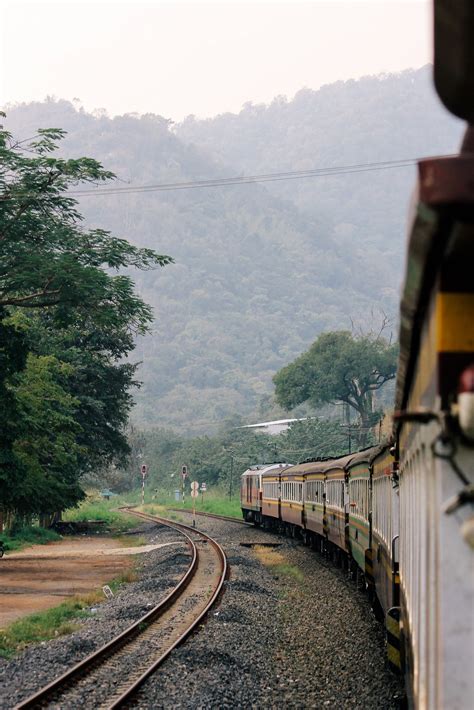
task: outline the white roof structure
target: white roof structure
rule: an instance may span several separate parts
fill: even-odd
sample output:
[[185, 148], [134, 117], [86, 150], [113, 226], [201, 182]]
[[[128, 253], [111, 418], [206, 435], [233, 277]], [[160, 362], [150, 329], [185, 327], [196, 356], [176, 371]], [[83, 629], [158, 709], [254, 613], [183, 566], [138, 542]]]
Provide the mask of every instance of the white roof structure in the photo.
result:
[[264, 422], [238, 427], [241, 429], [252, 429], [258, 432], [266, 433], [272, 435], [277, 435], [287, 430], [292, 423], [299, 421], [303, 421], [307, 418], [300, 419], [294, 418], [289, 419], [275, 420], [274, 421]]

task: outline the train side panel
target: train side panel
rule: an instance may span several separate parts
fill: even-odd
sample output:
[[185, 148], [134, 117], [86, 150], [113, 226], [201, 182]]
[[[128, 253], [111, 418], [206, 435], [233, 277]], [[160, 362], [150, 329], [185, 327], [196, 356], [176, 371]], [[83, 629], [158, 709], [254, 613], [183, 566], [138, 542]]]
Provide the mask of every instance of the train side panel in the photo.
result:
[[309, 473], [304, 476], [305, 481], [304, 500], [304, 517], [306, 529], [321, 536], [325, 536], [324, 523], [324, 507], [325, 487], [324, 474], [322, 473]]
[[373, 577], [378, 599], [382, 608], [385, 613], [391, 608], [399, 605], [398, 562], [399, 506], [399, 494], [393, 483], [394, 457], [387, 448], [373, 461], [372, 484], [372, 553]]
[[240, 491], [241, 505], [244, 519], [249, 522], [258, 522], [261, 511], [261, 471], [249, 469], [241, 477], [241, 487]]
[[396, 431], [400, 460], [400, 584], [402, 631], [405, 640], [411, 704], [421, 710], [436, 708], [471, 708], [474, 695], [472, 660], [474, 645], [474, 592], [472, 575], [474, 550], [474, 522], [471, 487], [474, 483], [473, 444], [468, 425], [473, 426], [474, 332], [474, 281], [472, 270], [474, 259], [474, 131], [471, 126], [465, 140], [464, 151], [460, 156], [424, 160], [419, 162], [419, 201], [413, 215], [401, 312], [399, 373], [396, 394], [397, 423]]
[[280, 479], [281, 489], [281, 520], [285, 523], [301, 528], [304, 528], [303, 512], [304, 508], [303, 501], [303, 489], [304, 477], [300, 474], [294, 474], [287, 472], [283, 472]]
[[327, 471], [325, 475], [325, 520], [327, 535], [327, 539], [332, 543], [346, 552], [350, 552], [347, 545], [346, 528], [346, 517], [345, 472], [342, 467], [337, 469]]
[[349, 504], [349, 539], [351, 554], [358, 567], [365, 573], [366, 567], [366, 552], [370, 547], [370, 531], [369, 512], [371, 508], [370, 487], [370, 473], [368, 463], [358, 463], [348, 467]]
[[262, 475], [262, 516], [264, 517], [280, 520], [281, 502], [280, 473], [270, 472], [270, 473]]

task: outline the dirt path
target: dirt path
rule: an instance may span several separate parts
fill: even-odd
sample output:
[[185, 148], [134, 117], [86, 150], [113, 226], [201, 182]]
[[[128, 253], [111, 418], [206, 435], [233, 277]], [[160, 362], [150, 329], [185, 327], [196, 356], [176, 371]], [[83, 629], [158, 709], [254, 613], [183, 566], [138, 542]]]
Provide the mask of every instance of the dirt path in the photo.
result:
[[155, 545], [127, 548], [119, 545], [118, 541], [112, 538], [100, 537], [78, 537], [44, 545], [35, 545], [25, 550], [7, 555], [0, 562], [0, 629], [21, 616], [50, 608], [57, 605], [70, 596], [88, 592], [106, 583], [132, 567], [133, 563], [132, 555], [142, 553], [162, 546]]

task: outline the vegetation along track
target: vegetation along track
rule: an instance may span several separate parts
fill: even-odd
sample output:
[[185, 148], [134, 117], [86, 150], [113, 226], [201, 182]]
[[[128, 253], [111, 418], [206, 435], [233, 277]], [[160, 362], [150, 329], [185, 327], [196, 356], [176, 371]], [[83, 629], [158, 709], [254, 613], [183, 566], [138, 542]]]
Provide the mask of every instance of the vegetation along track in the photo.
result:
[[198, 624], [216, 600], [221, 590], [227, 571], [227, 564], [224, 552], [218, 543], [207, 535], [188, 526], [127, 508], [127, 512], [148, 521], [162, 524], [177, 529], [185, 538], [191, 552], [191, 564], [176, 586], [162, 602], [118, 636], [17, 706], [15, 710], [30, 708], [46, 707], [52, 704], [64, 708], [75, 707], [86, 702], [89, 707], [92, 701], [95, 708], [118, 708], [129, 702], [142, 683], [159, 667], [170, 653]]

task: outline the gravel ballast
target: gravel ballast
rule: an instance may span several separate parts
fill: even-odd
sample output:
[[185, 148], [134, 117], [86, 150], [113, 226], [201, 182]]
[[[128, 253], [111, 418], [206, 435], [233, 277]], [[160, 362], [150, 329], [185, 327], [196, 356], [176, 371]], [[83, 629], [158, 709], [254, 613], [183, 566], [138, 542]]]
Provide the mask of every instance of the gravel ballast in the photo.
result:
[[[196, 525], [214, 537], [224, 546], [230, 567], [230, 576], [219, 606], [211, 612], [205, 625], [174, 653], [157, 675], [147, 682], [134, 704], [141, 708], [233, 708], [237, 707], [354, 708], [398, 708], [403, 697], [402, 682], [390, 673], [386, 664], [383, 627], [374, 617], [367, 598], [343, 572], [296, 541], [266, 533], [254, 528], [198, 517]], [[269, 568], [262, 564], [254, 550], [239, 544], [251, 542], [282, 543], [277, 549], [288, 564], [288, 569]]]
[[[295, 540], [278, 537], [247, 526], [199, 517], [196, 526], [214, 537], [224, 546], [230, 568], [230, 575], [218, 605], [187, 641], [173, 652], [162, 668], [148, 680], [133, 704], [141, 708], [232, 708], [236, 707], [361, 708], [398, 708], [403, 695], [402, 684], [387, 668], [382, 625], [375, 620], [366, 597], [344, 573]], [[11, 662], [0, 661], [0, 708], [9, 708], [118, 633], [149, 610], [150, 599], [157, 603], [183, 572], [189, 560], [184, 544], [181, 548], [168, 547], [145, 554], [141, 564], [139, 581], [126, 585], [114, 599], [99, 606], [93, 617], [83, 621], [79, 632], [27, 650]], [[240, 545], [249, 542], [281, 542], [277, 550], [286, 565], [277, 567], [268, 566], [255, 549]], [[159, 527], [146, 526], [148, 542], [165, 542], [177, 535]], [[94, 707], [94, 699], [88, 696], [83, 705], [85, 709]], [[181, 514], [182, 520], [189, 522], [189, 515]]]

